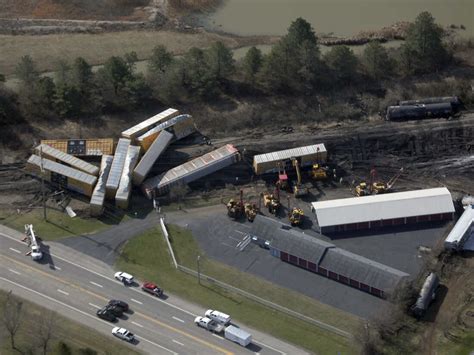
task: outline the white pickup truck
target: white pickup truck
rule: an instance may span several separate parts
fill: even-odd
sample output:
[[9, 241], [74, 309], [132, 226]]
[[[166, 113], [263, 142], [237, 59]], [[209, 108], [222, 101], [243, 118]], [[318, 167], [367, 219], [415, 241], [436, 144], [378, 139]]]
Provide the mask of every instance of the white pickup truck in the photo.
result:
[[221, 333], [224, 329], [224, 325], [217, 322], [209, 318], [205, 317], [197, 316], [194, 321], [196, 325], [197, 325], [210, 331], [216, 333]]
[[230, 324], [231, 320], [231, 318], [229, 315], [222, 312], [215, 310], [209, 309], [205, 312], [205, 316], [219, 323], [226, 325]]

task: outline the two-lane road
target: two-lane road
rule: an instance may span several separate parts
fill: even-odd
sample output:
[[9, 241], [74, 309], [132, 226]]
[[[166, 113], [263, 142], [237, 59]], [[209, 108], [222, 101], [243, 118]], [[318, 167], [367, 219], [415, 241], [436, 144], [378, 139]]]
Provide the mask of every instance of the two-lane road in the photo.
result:
[[[0, 285], [2, 289], [13, 290], [16, 294], [47, 307], [111, 336], [110, 331], [116, 325], [127, 328], [138, 336], [139, 342], [136, 346], [139, 350], [153, 354], [247, 354], [251, 353], [268, 354], [294, 354], [305, 353], [302, 350], [261, 333], [252, 330], [254, 340], [252, 344], [244, 348], [194, 325], [194, 317], [203, 311], [172, 297], [168, 299], [161, 299], [145, 293], [138, 287], [127, 287], [113, 278], [113, 270], [108, 270], [97, 261], [86, 256], [82, 258], [78, 253], [70, 254], [53, 243], [47, 243], [50, 247], [43, 262], [38, 263], [23, 254], [29, 249], [19, 241], [19, 234], [0, 232]], [[99, 319], [94, 313], [111, 299], [119, 299], [128, 302], [132, 311], [126, 314], [115, 324]]]

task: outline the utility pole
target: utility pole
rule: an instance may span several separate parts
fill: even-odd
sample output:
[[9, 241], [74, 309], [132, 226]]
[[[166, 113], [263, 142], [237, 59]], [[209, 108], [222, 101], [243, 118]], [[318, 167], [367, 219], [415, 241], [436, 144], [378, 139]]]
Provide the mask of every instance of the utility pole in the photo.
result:
[[201, 284], [200, 279], [200, 255], [198, 255], [197, 258], [197, 265], [198, 279], [198, 283]]
[[45, 188], [44, 185], [44, 172], [43, 161], [42, 150], [42, 146], [40, 146], [40, 160], [41, 180], [41, 189], [43, 204], [43, 218], [45, 221], [47, 220], [46, 207]]

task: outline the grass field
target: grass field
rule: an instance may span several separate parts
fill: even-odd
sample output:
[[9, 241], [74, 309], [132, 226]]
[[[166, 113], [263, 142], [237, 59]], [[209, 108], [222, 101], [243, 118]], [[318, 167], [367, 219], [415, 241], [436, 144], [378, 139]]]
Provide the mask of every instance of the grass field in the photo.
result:
[[231, 38], [205, 32], [193, 34], [168, 31], [124, 31], [99, 34], [60, 34], [36, 36], [32, 35], [15, 36], [11, 35], [0, 35], [0, 46], [2, 54], [0, 58], [0, 72], [8, 78], [13, 75], [16, 66], [23, 55], [30, 55], [36, 63], [38, 68], [41, 72], [53, 70], [59, 59], [71, 61], [80, 56], [84, 58], [92, 65], [98, 65], [104, 63], [110, 56], [120, 56], [128, 52], [135, 51], [140, 60], [148, 59], [154, 47], [160, 44], [164, 45], [175, 54], [182, 54], [193, 46], [202, 48], [209, 47], [214, 41], [221, 41], [229, 47], [234, 48], [239, 46], [239, 41]]
[[84, 234], [91, 234], [106, 229], [112, 225], [117, 223], [117, 221], [100, 220], [93, 218], [86, 219], [77, 217], [71, 218], [65, 213], [49, 209], [47, 211], [47, 221], [43, 220], [43, 209], [35, 209], [28, 212], [19, 214], [15, 212], [0, 212], [0, 224], [4, 225], [24, 233], [24, 224], [33, 224], [35, 232], [44, 240], [54, 240], [70, 236]]
[[[94, 330], [56, 314], [51, 350], [47, 354], [62, 354], [56, 350], [60, 340], [64, 342], [71, 348], [73, 355], [78, 354], [87, 354], [83, 351], [87, 348], [95, 350], [99, 354], [103, 354], [134, 355], [139, 353], [125, 346], [118, 340], [114, 339], [110, 336], [106, 336], [99, 334]], [[24, 316], [23, 316], [19, 331], [15, 339], [20, 352], [11, 349], [8, 335], [2, 327], [0, 327], [0, 354], [4, 355], [41, 353], [39, 351], [31, 352], [37, 349], [38, 338], [35, 337], [35, 332], [39, 320], [46, 309], [38, 305], [22, 299]], [[4, 301], [7, 295], [5, 291], [0, 291], [0, 314], [3, 314]]]
[[[130, 272], [142, 278], [154, 281], [163, 286], [165, 290], [207, 307], [212, 307], [223, 310], [233, 315], [235, 319], [249, 326], [257, 328], [276, 337], [295, 344], [317, 353], [326, 354], [349, 354], [358, 352], [355, 345], [347, 339], [322, 330], [315, 326], [280, 313], [209, 283], [203, 281], [200, 286], [195, 278], [178, 271], [172, 266], [170, 256], [160, 230], [154, 229], [134, 238], [125, 245], [121, 257], [117, 263], [117, 268]], [[216, 262], [211, 261], [202, 256], [201, 263], [204, 272], [213, 276], [218, 276], [223, 281], [238, 286], [247, 285], [246, 289], [293, 309], [349, 331], [354, 330], [358, 324], [358, 319], [332, 308], [323, 305], [308, 298], [285, 289], [278, 287], [259, 278], [251, 276]], [[192, 264], [196, 253], [202, 254], [190, 234], [171, 225], [170, 232], [173, 239], [172, 243], [180, 263], [188, 264], [195, 269]]]

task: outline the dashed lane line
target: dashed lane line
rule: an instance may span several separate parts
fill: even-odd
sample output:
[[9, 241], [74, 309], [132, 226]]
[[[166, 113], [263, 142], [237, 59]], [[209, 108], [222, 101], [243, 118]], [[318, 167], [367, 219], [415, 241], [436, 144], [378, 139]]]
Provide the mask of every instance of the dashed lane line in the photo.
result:
[[132, 298], [131, 297], [131, 301], [132, 301], [138, 304], [142, 305], [143, 303], [140, 301], [136, 300]]
[[9, 249], [17, 253], [21, 254], [21, 251], [18, 250], [10, 247]]
[[21, 275], [21, 273], [13, 269], [9, 268], [8, 270], [13, 273], [19, 275]]
[[57, 289], [57, 292], [61, 293], [67, 296], [69, 296], [69, 293], [60, 289]]
[[89, 281], [91, 284], [101, 288], [103, 288], [103, 286], [99, 284], [92, 281]]
[[171, 317], [177, 321], [182, 322], [180, 323], [185, 323], [185, 321], [177, 317], [173, 316]]
[[132, 321], [131, 323], [141, 328], [145, 327], [144, 326], [136, 322]]

